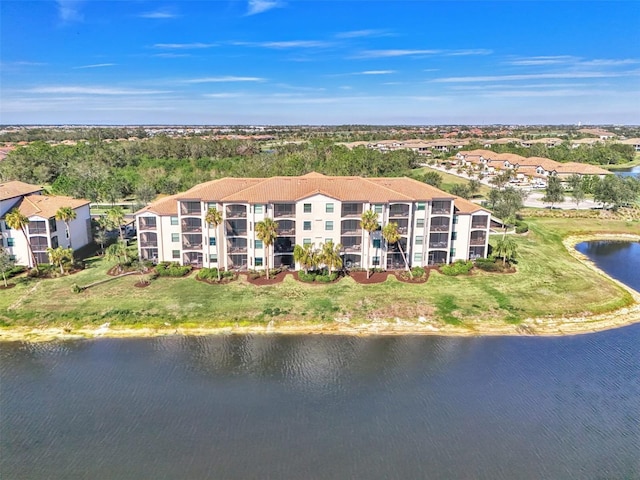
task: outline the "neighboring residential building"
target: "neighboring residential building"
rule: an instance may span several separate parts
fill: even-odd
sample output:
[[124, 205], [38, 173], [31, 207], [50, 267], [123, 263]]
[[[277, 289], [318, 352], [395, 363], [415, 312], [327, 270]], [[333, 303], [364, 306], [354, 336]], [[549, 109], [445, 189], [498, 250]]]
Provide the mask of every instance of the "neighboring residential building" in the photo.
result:
[[[217, 267], [227, 269], [263, 269], [267, 258], [269, 266], [298, 268], [293, 259], [294, 245], [314, 244], [316, 248], [329, 241], [342, 245], [344, 266], [352, 267], [402, 268], [404, 264], [397, 244], [387, 246], [379, 230], [370, 234], [360, 227], [362, 211], [372, 210], [377, 213], [381, 226], [395, 221], [402, 236], [402, 247], [410, 266], [426, 266], [452, 262], [456, 260], [487, 256], [490, 213], [475, 204], [409, 178], [373, 178], [326, 176], [315, 172], [299, 177], [245, 178], [225, 178], [201, 184], [183, 193], [159, 200], [136, 213], [140, 258], [156, 261], [172, 261], [202, 267]], [[255, 225], [266, 218], [273, 218], [278, 224], [278, 238], [268, 252], [256, 235]], [[205, 223], [206, 213], [212, 206], [222, 213], [223, 223], [215, 229]]]
[[[89, 205], [89, 201], [62, 196], [51, 196], [43, 195], [41, 187], [36, 186], [17, 181], [0, 183], [0, 231], [3, 246], [15, 259], [17, 264], [33, 267], [33, 262], [24, 236], [22, 231], [9, 228], [5, 221], [6, 214], [16, 209], [29, 219], [26, 232], [34, 254], [38, 263], [49, 263], [46, 249], [61, 246], [67, 248], [71, 244], [74, 250], [83, 247], [92, 241]], [[62, 207], [72, 207], [76, 213], [76, 218], [69, 223], [69, 239], [64, 222], [55, 219], [56, 212]]]
[[626, 145], [632, 145], [634, 149], [636, 152], [640, 152], [640, 138], [631, 138], [629, 139], [621, 140], [619, 143]]

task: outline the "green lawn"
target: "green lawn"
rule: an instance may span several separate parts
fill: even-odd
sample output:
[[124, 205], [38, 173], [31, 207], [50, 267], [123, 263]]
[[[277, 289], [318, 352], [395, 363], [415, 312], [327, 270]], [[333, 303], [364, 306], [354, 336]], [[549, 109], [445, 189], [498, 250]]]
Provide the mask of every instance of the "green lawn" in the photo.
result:
[[[443, 182], [440, 188], [446, 191], [448, 191], [451, 186], [455, 184], [467, 185], [469, 181], [465, 178], [460, 177], [451, 173], [444, 172], [440, 170], [433, 169], [429, 167], [422, 167], [411, 171], [414, 173], [421, 176], [430, 171], [434, 171], [441, 175], [443, 179]], [[476, 197], [486, 197], [491, 189], [487, 185], [481, 184], [480, 188], [478, 193], [476, 193]]]
[[464, 324], [470, 320], [518, 323], [527, 317], [554, 316], [584, 312], [604, 312], [629, 304], [632, 300], [627, 292], [572, 258], [560, 242], [566, 234], [603, 232], [636, 233], [640, 230], [638, 222], [592, 219], [527, 218], [531, 229], [528, 235], [518, 237], [519, 261], [516, 274], [498, 274], [479, 272], [467, 277], [448, 277], [434, 271], [426, 284], [406, 284], [390, 278], [382, 284], [360, 285], [347, 277], [332, 285], [304, 285], [289, 277], [281, 284], [257, 288], [243, 280], [226, 285], [210, 285], [196, 281], [193, 274], [186, 278], [159, 278], [146, 288], [135, 288], [136, 276], [123, 277], [76, 294], [72, 292], [72, 284], [84, 285], [105, 278], [109, 265], [100, 259], [91, 259], [86, 270], [72, 276], [51, 280], [19, 280], [15, 288], [0, 291], [0, 325], [98, 325], [105, 322], [141, 326], [171, 324], [217, 326], [252, 323], [266, 323], [273, 319], [284, 321], [330, 322], [336, 317], [350, 316], [352, 322], [365, 322], [369, 320], [402, 318], [415, 321], [419, 316], [454, 324]]

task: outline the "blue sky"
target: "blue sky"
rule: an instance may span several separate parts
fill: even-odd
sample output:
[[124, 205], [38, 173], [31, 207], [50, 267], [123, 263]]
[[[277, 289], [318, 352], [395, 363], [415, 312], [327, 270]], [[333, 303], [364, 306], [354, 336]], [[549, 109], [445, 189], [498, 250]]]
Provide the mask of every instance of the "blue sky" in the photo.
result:
[[588, 1], [371, 1], [239, 0], [217, 1], [130, 1], [58, 0], [22, 1], [2, 0], [0, 7], [0, 123], [59, 124], [425, 124], [640, 123], [640, 1]]

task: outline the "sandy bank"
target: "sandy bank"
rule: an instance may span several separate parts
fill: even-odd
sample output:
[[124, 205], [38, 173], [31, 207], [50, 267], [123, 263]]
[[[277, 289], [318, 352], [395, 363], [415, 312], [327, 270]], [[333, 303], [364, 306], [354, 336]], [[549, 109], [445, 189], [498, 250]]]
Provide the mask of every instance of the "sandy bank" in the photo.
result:
[[59, 327], [50, 328], [12, 327], [0, 329], [0, 341], [44, 341], [85, 338], [110, 338], [176, 336], [186, 335], [273, 334], [299, 335], [304, 334], [369, 336], [380, 335], [431, 335], [454, 336], [552, 336], [584, 334], [640, 323], [640, 293], [628, 286], [610, 277], [586, 257], [574, 248], [577, 243], [593, 240], [613, 240], [640, 241], [640, 235], [617, 234], [600, 234], [565, 237], [563, 243], [572, 256], [596, 272], [606, 277], [630, 293], [634, 300], [633, 304], [625, 308], [602, 314], [586, 314], [573, 316], [529, 318], [516, 325], [496, 321], [478, 320], [468, 320], [462, 325], [458, 326], [445, 324], [421, 317], [413, 320], [399, 319], [384, 320], [361, 323], [352, 322], [345, 318], [337, 318], [331, 323], [279, 322], [273, 321], [266, 325], [211, 327], [206, 326], [186, 327], [179, 326], [130, 328], [126, 327], [112, 327], [107, 324], [97, 327], [87, 327], [70, 330]]

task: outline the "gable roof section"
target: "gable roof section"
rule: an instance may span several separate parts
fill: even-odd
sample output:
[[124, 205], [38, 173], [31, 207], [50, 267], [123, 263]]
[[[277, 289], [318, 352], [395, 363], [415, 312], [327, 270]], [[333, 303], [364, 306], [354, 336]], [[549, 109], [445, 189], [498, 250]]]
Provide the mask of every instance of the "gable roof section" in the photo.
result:
[[467, 200], [460, 197], [456, 197], [454, 203], [455, 213], [460, 214], [470, 214], [478, 212], [484, 212], [490, 215], [490, 212], [483, 208], [479, 205]]
[[76, 209], [90, 203], [90, 200], [79, 199], [63, 196], [30, 195], [24, 197], [19, 203], [17, 207], [20, 212], [27, 217], [36, 216], [47, 219], [54, 217], [57, 211], [62, 207], [69, 207]]
[[0, 201], [27, 195], [42, 191], [42, 187], [37, 186], [29, 184], [19, 181], [9, 181], [0, 183]]

